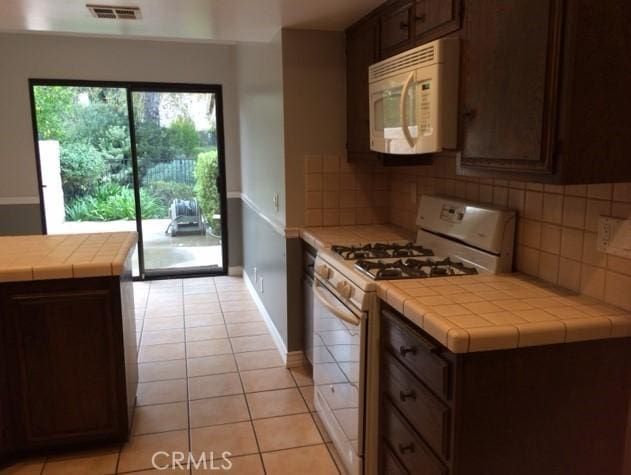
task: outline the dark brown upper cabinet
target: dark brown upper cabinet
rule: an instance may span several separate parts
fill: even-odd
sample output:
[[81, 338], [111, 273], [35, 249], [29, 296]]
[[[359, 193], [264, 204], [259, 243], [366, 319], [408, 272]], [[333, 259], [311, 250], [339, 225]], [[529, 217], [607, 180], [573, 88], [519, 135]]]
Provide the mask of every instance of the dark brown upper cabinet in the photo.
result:
[[421, 44], [459, 29], [460, 28], [461, 8], [461, 0], [416, 0], [414, 14], [414, 34], [415, 44]]
[[590, 183], [630, 180], [631, 164], [628, 157], [631, 140], [631, 94], [628, 89], [631, 82], [631, 2], [617, 1], [542, 0], [535, 2], [528, 0], [470, 0], [465, 3], [461, 50], [461, 76], [460, 119], [461, 149], [458, 159], [459, 174], [485, 176], [509, 176], [531, 181], [555, 183]]
[[379, 60], [379, 17], [371, 16], [349, 28], [346, 32], [347, 84], [347, 150], [349, 158], [376, 157], [376, 152], [371, 152], [370, 145], [369, 103], [368, 67]]
[[401, 2], [396, 2], [389, 8], [383, 11], [380, 17], [381, 28], [380, 35], [381, 57], [384, 58], [408, 49], [413, 46], [414, 38], [414, 2], [408, 0]]

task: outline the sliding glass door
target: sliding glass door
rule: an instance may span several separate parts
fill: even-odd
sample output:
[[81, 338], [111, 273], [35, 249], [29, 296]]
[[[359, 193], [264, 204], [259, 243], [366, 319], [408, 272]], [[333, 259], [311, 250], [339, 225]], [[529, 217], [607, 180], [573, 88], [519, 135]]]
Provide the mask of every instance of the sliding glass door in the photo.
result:
[[182, 92], [155, 89], [133, 90], [132, 95], [140, 196], [140, 224], [142, 228], [145, 273], [170, 273], [174, 270], [200, 268], [210, 270], [223, 268], [222, 217], [220, 193], [216, 109], [216, 94], [212, 92]]
[[92, 233], [137, 230], [139, 235], [139, 247], [134, 259], [134, 276], [143, 277], [194, 274], [222, 274], [226, 268], [225, 173], [223, 147], [220, 86], [212, 86], [31, 80], [31, 93], [42, 212], [45, 219], [45, 232], [52, 234]]

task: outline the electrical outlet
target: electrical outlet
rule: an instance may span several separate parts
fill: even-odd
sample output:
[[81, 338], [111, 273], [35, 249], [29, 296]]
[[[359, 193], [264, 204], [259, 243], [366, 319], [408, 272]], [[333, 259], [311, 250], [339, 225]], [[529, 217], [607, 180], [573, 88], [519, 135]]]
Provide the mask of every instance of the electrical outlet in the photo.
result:
[[277, 193], [274, 194], [273, 202], [276, 212], [280, 211], [279, 210], [279, 194]]
[[257, 267], [254, 267], [253, 269], [253, 273], [254, 283], [256, 283], [258, 279], [257, 271]]
[[623, 257], [631, 258], [631, 220], [625, 220], [616, 218], [600, 216], [598, 224], [598, 228], [597, 249], [602, 252]]
[[263, 280], [262, 276], [259, 283], [260, 291], [261, 292], [259, 293], [264, 294], [264, 289]]

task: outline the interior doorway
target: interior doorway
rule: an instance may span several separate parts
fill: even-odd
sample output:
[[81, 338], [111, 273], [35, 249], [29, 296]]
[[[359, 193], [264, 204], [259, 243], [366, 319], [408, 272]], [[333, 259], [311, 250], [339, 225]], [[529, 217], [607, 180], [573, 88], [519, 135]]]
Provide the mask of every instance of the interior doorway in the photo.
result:
[[71, 234], [137, 230], [140, 242], [133, 263], [134, 276], [141, 278], [191, 274], [224, 274], [227, 268], [227, 234], [221, 86], [139, 83], [107, 83], [68, 81], [30, 80], [36, 150], [41, 193], [41, 205], [46, 234]]

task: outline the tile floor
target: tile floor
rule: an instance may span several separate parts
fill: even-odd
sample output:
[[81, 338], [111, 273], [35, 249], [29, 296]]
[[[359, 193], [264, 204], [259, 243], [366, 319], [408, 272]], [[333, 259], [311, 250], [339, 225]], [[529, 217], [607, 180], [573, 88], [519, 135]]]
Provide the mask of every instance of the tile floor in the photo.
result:
[[[139, 385], [131, 440], [120, 447], [25, 462], [1, 471], [0, 474], [93, 475], [164, 473], [152, 469], [152, 456], [156, 451], [192, 453], [196, 461], [207, 459], [206, 467], [170, 470], [186, 473], [283, 474], [339, 474], [335, 459], [335, 453], [314, 412], [312, 379], [307, 368], [286, 369], [263, 320], [241, 278], [219, 277], [134, 283], [139, 347]], [[220, 470], [228, 464], [221, 459], [223, 451], [231, 452], [231, 470]], [[168, 457], [163, 454], [156, 459], [160, 465], [166, 465]]]

